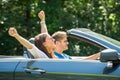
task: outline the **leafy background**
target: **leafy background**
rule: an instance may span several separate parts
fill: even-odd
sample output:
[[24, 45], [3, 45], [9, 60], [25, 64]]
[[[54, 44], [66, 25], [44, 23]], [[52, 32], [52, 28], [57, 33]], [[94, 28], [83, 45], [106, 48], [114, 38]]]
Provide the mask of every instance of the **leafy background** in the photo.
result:
[[[65, 31], [72, 28], [87, 28], [98, 33], [100, 33], [120, 41], [120, 26], [119, 28], [120, 22], [120, 0], [0, 0], [0, 55], [21, 55], [23, 54], [22, 45], [17, 41], [13, 38], [8, 35], [8, 31], [9, 27], [13, 26], [17, 28], [17, 29], [20, 34], [21, 35], [27, 39], [33, 37], [39, 33], [40, 33], [40, 25], [39, 23], [40, 21], [37, 14], [40, 10], [44, 10], [46, 15], [46, 23], [50, 34], [54, 33], [56, 31], [61, 30]], [[84, 47], [80, 47], [82, 51], [82, 49], [84, 49], [83, 54], [82, 53], [78, 55], [87, 55], [93, 54], [88, 48], [85, 44], [80, 44], [81, 46], [83, 45]], [[67, 54], [71, 54], [73, 53], [75, 48], [71, 45], [68, 51], [66, 51]]]

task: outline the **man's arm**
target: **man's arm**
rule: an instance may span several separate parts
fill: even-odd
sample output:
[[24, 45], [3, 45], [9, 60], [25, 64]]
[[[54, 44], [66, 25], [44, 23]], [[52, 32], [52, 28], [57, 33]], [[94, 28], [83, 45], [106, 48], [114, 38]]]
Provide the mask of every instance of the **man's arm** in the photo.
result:
[[87, 56], [89, 57], [82, 59], [85, 60], [95, 60], [99, 58], [100, 57], [100, 53], [95, 53], [97, 54], [94, 54], [90, 56]]

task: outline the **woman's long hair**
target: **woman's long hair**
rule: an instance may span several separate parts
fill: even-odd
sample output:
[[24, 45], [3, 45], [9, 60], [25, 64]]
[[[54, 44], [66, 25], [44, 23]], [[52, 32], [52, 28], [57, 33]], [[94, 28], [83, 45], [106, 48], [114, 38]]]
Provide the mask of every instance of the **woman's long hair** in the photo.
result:
[[52, 58], [51, 53], [49, 53], [45, 46], [42, 44], [46, 41], [46, 37], [49, 35], [46, 33], [40, 33], [42, 34], [37, 34], [39, 35], [35, 36], [35, 46], [42, 51], [50, 58]]

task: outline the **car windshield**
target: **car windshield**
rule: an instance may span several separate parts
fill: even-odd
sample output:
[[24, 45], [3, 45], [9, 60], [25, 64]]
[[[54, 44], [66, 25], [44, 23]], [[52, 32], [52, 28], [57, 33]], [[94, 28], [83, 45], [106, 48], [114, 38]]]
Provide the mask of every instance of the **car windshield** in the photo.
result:
[[88, 29], [80, 29], [80, 31], [83, 31], [88, 33], [89, 34], [96, 36], [100, 39], [103, 39], [116, 45], [120, 47], [120, 42], [116, 40], [111, 38], [98, 33], [96, 33]]

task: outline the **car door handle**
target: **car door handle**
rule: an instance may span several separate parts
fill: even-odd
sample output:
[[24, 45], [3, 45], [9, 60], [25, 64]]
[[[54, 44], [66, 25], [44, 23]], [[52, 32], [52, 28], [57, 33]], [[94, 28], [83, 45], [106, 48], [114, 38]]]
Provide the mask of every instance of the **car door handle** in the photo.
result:
[[42, 74], [46, 72], [44, 69], [36, 68], [26, 68], [25, 71], [26, 73], [33, 74]]

